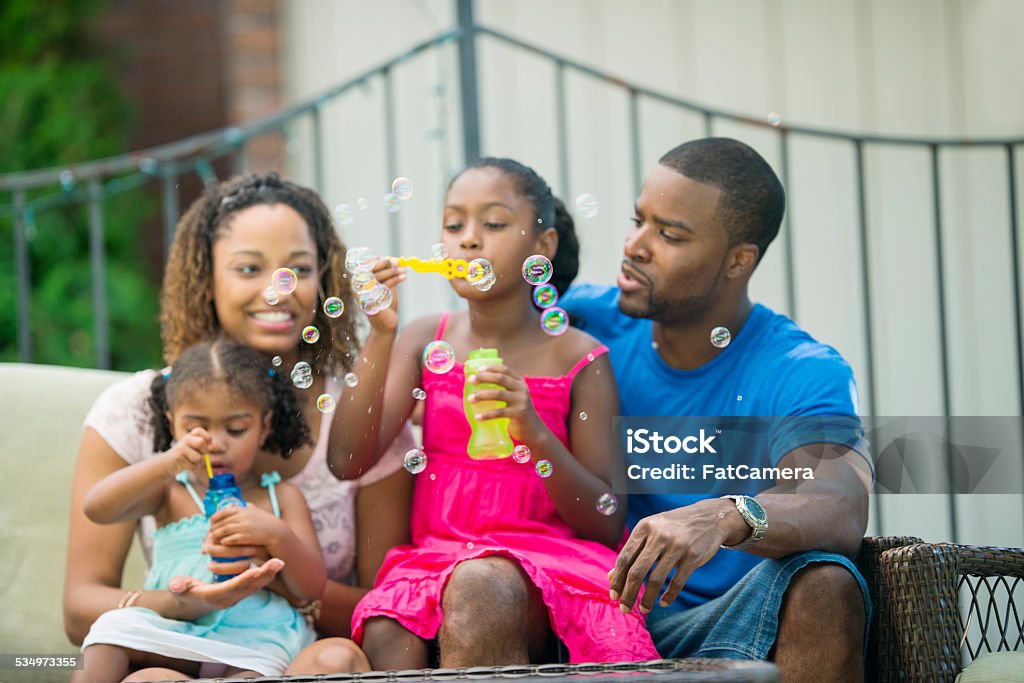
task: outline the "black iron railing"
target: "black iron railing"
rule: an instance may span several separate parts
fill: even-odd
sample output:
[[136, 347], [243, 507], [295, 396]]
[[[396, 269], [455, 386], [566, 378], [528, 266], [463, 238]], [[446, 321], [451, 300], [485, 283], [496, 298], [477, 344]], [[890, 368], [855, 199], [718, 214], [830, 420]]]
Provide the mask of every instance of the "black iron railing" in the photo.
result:
[[[283, 132], [298, 121], [309, 121], [314, 186], [322, 193], [325, 188], [324, 106], [373, 81], [380, 84], [385, 135], [381, 152], [389, 179], [397, 176], [398, 143], [395, 133], [394, 71], [414, 57], [457, 42], [464, 154], [468, 161], [481, 153], [481, 133], [477, 102], [477, 41], [483, 37], [545, 60], [553, 69], [558, 178], [563, 193], [569, 186], [571, 160], [569, 150], [569, 114], [572, 103], [566, 93], [566, 74], [571, 72], [623, 90], [628, 99], [628, 128], [632, 185], [639, 190], [643, 176], [641, 145], [643, 131], [640, 110], [645, 101], [655, 102], [702, 117], [704, 134], [713, 134], [719, 122], [733, 122], [770, 131], [777, 137], [779, 175], [790, 190], [790, 150], [795, 138], [818, 138], [850, 145], [855, 181], [866, 381], [864, 413], [877, 413], [875, 314], [873, 306], [865, 153], [875, 148], [895, 146], [925, 150], [929, 157], [934, 238], [935, 286], [943, 413], [951, 414], [950, 363], [947, 276], [944, 270], [942, 171], [943, 152], [955, 148], [997, 148], [1005, 154], [1013, 289], [1013, 312], [1016, 358], [1006, 358], [1008, 366], [1016, 368], [1018, 411], [1024, 410], [1024, 328], [1021, 317], [1016, 154], [1024, 144], [1024, 137], [993, 139], [910, 137], [852, 133], [786, 123], [714, 108], [621, 79], [615, 75], [490, 28], [474, 25], [471, 0], [457, 0], [459, 27], [422, 42], [399, 55], [280, 113], [249, 123], [197, 135], [181, 141], [115, 157], [55, 168], [0, 175], [0, 215], [13, 216], [18, 348], [22, 361], [33, 360], [30, 307], [32, 286], [27, 235], [39, 214], [71, 204], [88, 204], [96, 367], [110, 366], [104, 239], [104, 207], [106, 199], [154, 183], [159, 184], [165, 249], [169, 246], [181, 210], [177, 184], [184, 175], [195, 174], [207, 182], [215, 180], [214, 163], [226, 159], [235, 173], [247, 170], [246, 147], [256, 137]], [[798, 318], [794, 254], [794, 236], [788, 211], [780, 233], [784, 257], [785, 297], [789, 316]], [[399, 253], [399, 217], [390, 215], [389, 235], [394, 253]], [[954, 540], [958, 537], [955, 498], [950, 496], [950, 520]]]

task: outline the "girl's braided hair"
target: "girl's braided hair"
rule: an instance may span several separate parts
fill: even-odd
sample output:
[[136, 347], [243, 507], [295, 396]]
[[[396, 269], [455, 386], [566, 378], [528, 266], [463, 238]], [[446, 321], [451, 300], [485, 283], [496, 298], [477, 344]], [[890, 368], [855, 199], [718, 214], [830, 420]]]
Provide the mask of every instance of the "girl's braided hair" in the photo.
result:
[[[320, 295], [313, 324], [321, 331], [320, 341], [315, 344], [298, 343], [299, 356], [317, 369], [350, 370], [358, 348], [355, 311], [359, 311], [344, 265], [346, 249], [334, 228], [329, 210], [314, 191], [282, 179], [274, 171], [266, 174], [238, 177], [210, 187], [196, 200], [179, 221], [164, 275], [160, 319], [165, 361], [172, 365], [184, 350], [199, 342], [216, 338], [222, 333], [214, 305], [213, 245], [229, 227], [233, 214], [253, 206], [285, 204], [297, 212], [304, 220], [316, 245]], [[321, 308], [324, 296], [338, 296], [344, 302], [346, 314], [336, 318], [329, 318]]]

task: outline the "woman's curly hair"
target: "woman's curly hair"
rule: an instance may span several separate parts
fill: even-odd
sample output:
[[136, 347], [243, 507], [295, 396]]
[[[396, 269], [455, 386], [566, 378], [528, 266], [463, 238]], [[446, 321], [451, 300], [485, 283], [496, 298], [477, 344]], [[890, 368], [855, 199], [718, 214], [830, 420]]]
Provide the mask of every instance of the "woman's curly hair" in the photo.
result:
[[149, 402], [152, 413], [155, 452], [163, 452], [170, 447], [174, 439], [171, 424], [167, 417], [186, 398], [215, 384], [223, 383], [228, 386], [232, 394], [260, 406], [261, 416], [271, 414], [270, 430], [262, 446], [267, 452], [278, 453], [287, 459], [296, 448], [312, 443], [308, 424], [300, 407], [294, 388], [286, 375], [270, 368], [261, 354], [255, 350], [242, 344], [224, 339], [196, 344], [182, 352], [168, 374], [161, 373], [152, 381]]
[[[161, 300], [160, 319], [165, 361], [172, 365], [184, 350], [199, 342], [216, 338], [223, 332], [214, 307], [213, 246], [227, 228], [234, 214], [251, 206], [283, 204], [295, 210], [306, 222], [317, 248], [320, 299], [313, 324], [321, 331], [320, 341], [315, 344], [297, 343], [299, 357], [319, 370], [349, 370], [354, 361], [358, 348], [356, 313], [359, 309], [344, 266], [346, 248], [335, 230], [329, 210], [314, 191], [282, 179], [274, 171], [266, 174], [238, 177], [210, 187], [192, 204], [179, 221], [165, 271]], [[321, 308], [324, 296], [337, 296], [344, 302], [346, 314], [336, 318], [329, 318]]]

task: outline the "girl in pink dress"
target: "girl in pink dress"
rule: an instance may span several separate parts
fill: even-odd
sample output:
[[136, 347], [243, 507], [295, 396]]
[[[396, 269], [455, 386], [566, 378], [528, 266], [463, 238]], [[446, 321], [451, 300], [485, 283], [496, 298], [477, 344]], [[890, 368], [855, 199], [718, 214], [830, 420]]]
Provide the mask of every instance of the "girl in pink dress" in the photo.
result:
[[[609, 595], [608, 575], [624, 532], [625, 504], [609, 497], [614, 450], [611, 419], [618, 411], [617, 393], [606, 348], [575, 327], [555, 336], [542, 329], [539, 310], [533, 305], [533, 286], [522, 277], [523, 261], [538, 253], [553, 261], [552, 283], [561, 294], [578, 272], [578, 245], [570, 215], [533, 170], [508, 159], [481, 159], [454, 179], [447, 192], [442, 241], [452, 258], [489, 260], [497, 280], [483, 292], [461, 279], [451, 281], [456, 292], [469, 303], [469, 311], [430, 317], [411, 322], [395, 340], [396, 304], [371, 318], [371, 331], [358, 364], [359, 386], [341, 399], [355, 404], [337, 412], [338, 430], [350, 435], [349, 453], [356, 458], [390, 441], [424, 392], [423, 442], [427, 467], [416, 474], [412, 503], [411, 544], [394, 548], [386, 557], [373, 589], [357, 604], [351, 630], [377, 670], [428, 667], [430, 640], [438, 639], [441, 667], [508, 664], [550, 660], [553, 638], [565, 644], [571, 662], [633, 661], [658, 658], [640, 613], [623, 614]], [[470, 431], [463, 404], [465, 376], [462, 363], [440, 374], [422, 366], [423, 350], [431, 341], [447, 341], [461, 360], [477, 347], [496, 347], [504, 364], [478, 371], [470, 382], [499, 384], [505, 390], [480, 390], [470, 401], [506, 401], [506, 408], [478, 413], [478, 419], [507, 418], [514, 442], [529, 448], [530, 459], [473, 460], [466, 454]], [[470, 566], [495, 570], [494, 596], [481, 595], [465, 577]], [[382, 261], [374, 267], [377, 279], [392, 288], [405, 278], [404, 270]], [[511, 580], [521, 582], [523, 601], [500, 601], [512, 566]], [[517, 622], [501, 632], [494, 625]], [[337, 467], [347, 455], [339, 448]]]

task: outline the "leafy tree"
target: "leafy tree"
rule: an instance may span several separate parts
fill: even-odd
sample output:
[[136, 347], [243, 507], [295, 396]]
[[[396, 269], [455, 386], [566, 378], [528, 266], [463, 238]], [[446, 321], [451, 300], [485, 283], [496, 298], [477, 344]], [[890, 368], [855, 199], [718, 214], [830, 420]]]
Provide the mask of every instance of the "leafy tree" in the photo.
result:
[[[3, 0], [0, 4], [0, 144], [0, 172], [7, 173], [57, 166], [114, 155], [126, 150], [132, 115], [107, 61], [87, 40], [87, 21], [102, 5], [95, 0]], [[86, 188], [69, 183], [34, 190], [26, 195], [30, 203], [54, 196], [66, 202], [47, 208], [42, 206], [27, 215], [31, 277], [32, 344], [35, 362], [91, 367], [96, 363]], [[104, 233], [112, 368], [136, 369], [160, 363], [157, 291], [142, 252], [141, 228], [153, 213], [154, 201], [139, 189], [104, 199]], [[12, 195], [0, 194], [0, 360], [18, 360], [16, 297], [14, 266]]]

